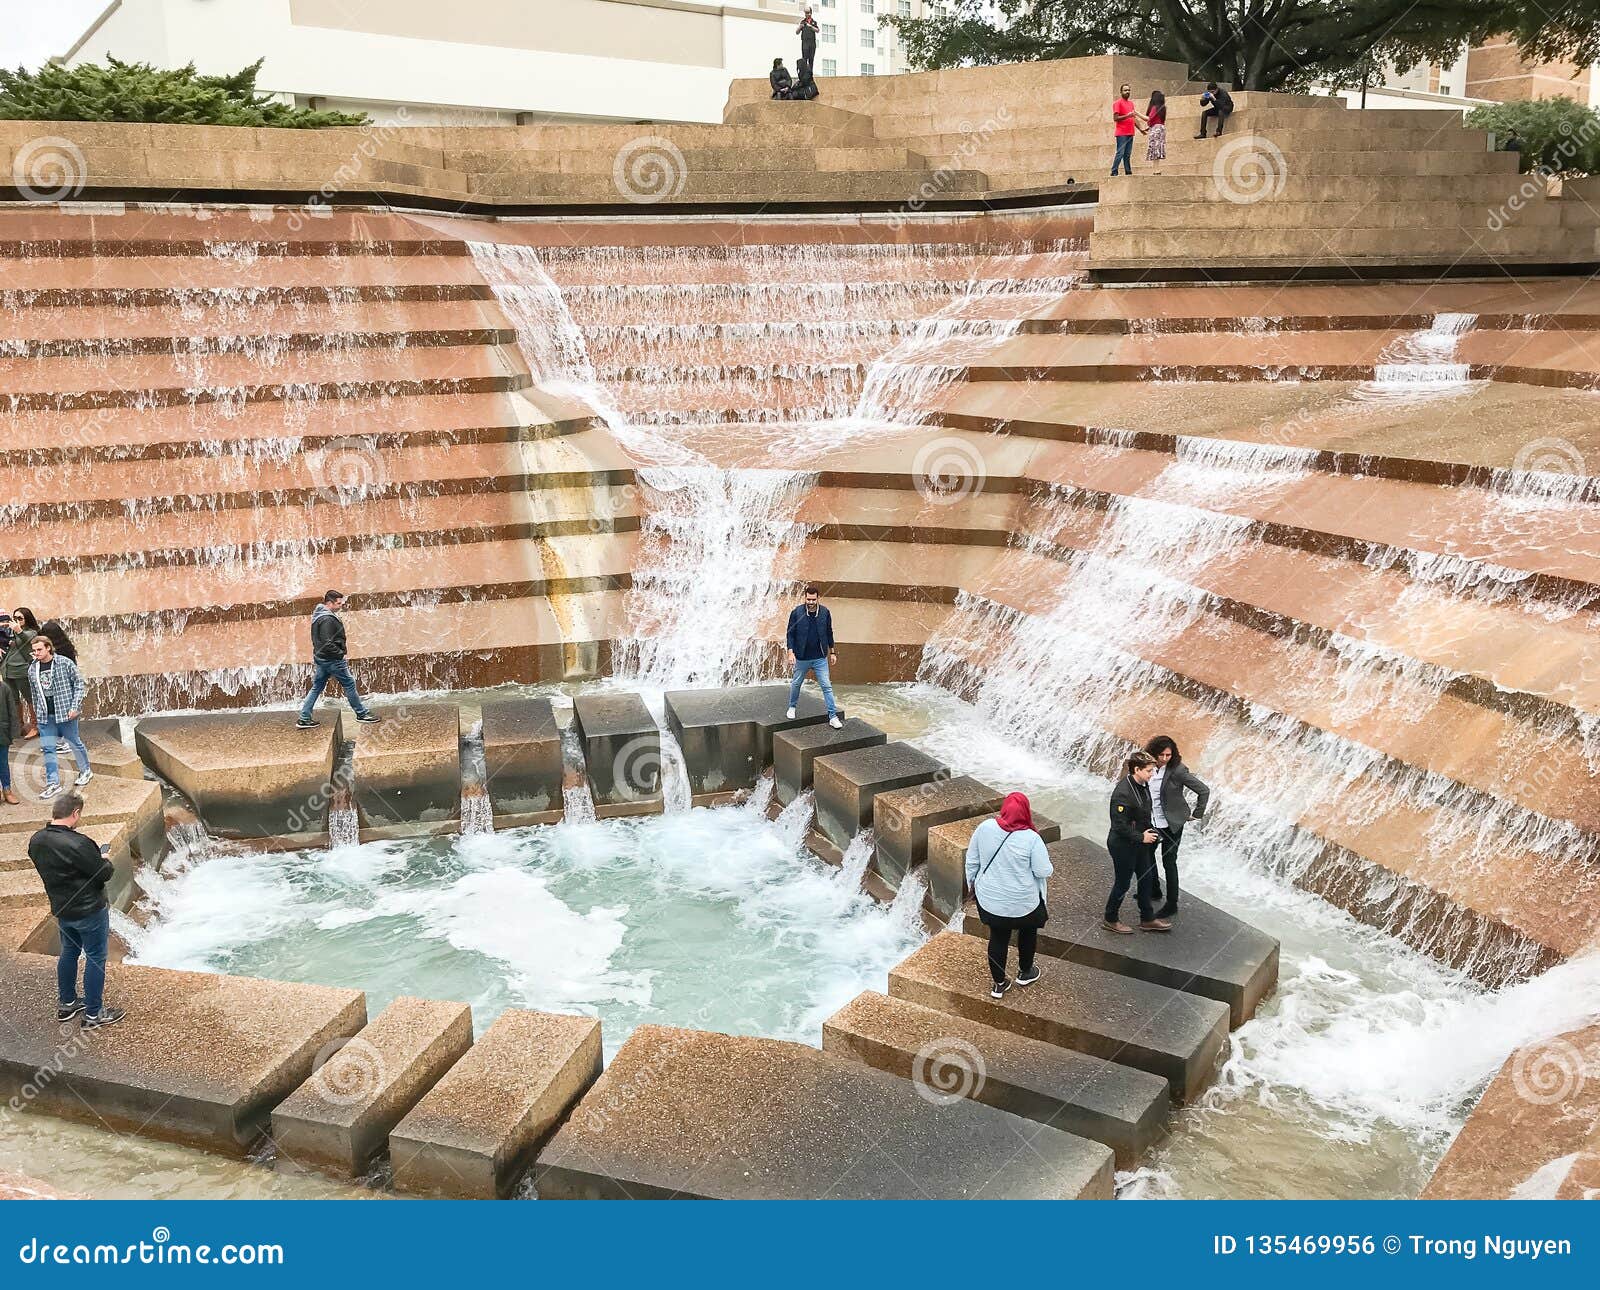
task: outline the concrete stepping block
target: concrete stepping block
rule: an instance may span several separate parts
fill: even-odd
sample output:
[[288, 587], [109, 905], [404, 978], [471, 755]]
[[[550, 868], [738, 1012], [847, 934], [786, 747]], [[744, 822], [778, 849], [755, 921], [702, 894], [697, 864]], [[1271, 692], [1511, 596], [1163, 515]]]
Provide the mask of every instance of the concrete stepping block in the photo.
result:
[[824, 1021], [822, 1050], [912, 1080], [935, 1098], [968, 1097], [1001, 1110], [1097, 1141], [1113, 1148], [1118, 1169], [1129, 1169], [1165, 1134], [1170, 1101], [1166, 1079], [869, 990]]
[[601, 1074], [601, 1024], [593, 1018], [513, 1009], [504, 1013], [391, 1132], [390, 1147], [395, 1187], [401, 1191], [450, 1197], [491, 1199], [509, 1194], [539, 1148], [567, 1112]]
[[1000, 1000], [991, 1000], [985, 942], [974, 936], [948, 932], [936, 936], [889, 972], [889, 992], [891, 996], [1165, 1077], [1174, 1102], [1190, 1102], [1207, 1086], [1228, 1037], [1228, 1009], [1223, 1003], [1067, 961], [1044, 963], [1041, 981], [1028, 988], [1014, 987]]
[[1109, 1198], [1113, 1190], [1112, 1152], [1101, 1144], [964, 1099], [937, 1103], [906, 1080], [801, 1044], [644, 1024], [634, 1031], [601, 1078], [538, 1157], [538, 1194], [545, 1199], [648, 1199]]
[[289, 838], [304, 841], [325, 837], [340, 724], [325, 718], [316, 730], [297, 730], [293, 715], [281, 712], [241, 713], [226, 712], [143, 718], [135, 725], [135, 744], [142, 762], [188, 797], [210, 834], [233, 839]]
[[858, 718], [845, 718], [837, 731], [825, 722], [795, 727], [774, 734], [772, 760], [775, 778], [775, 796], [779, 804], [786, 806], [802, 793], [812, 787], [815, 757], [886, 744], [889, 737], [882, 731]]
[[451, 831], [460, 814], [460, 711], [456, 705], [443, 703], [407, 703], [374, 710], [384, 719], [375, 725], [350, 722], [357, 736], [353, 762], [352, 798], [359, 814], [362, 841]]
[[[79, 791], [86, 801], [80, 827], [125, 823], [128, 830], [128, 843], [134, 859], [154, 865], [166, 852], [166, 833], [163, 810], [163, 795], [159, 784], [152, 780], [99, 776]], [[31, 800], [24, 796], [20, 805], [0, 804], [0, 836], [16, 833], [23, 834], [22, 853], [26, 855], [26, 838], [50, 820], [50, 803]]]
[[488, 791], [497, 826], [505, 827], [550, 823], [561, 819], [563, 764], [560, 731], [549, 699], [538, 698], [493, 701], [482, 706], [482, 734]]
[[117, 717], [80, 720], [80, 734], [89, 752], [91, 765], [96, 774], [135, 779], [143, 779], [144, 766], [135, 749], [123, 741], [121, 733], [121, 721]]
[[661, 777], [661, 732], [647, 706], [637, 694], [579, 695], [574, 701], [574, 724], [583, 746], [587, 778], [598, 818], [659, 812], [663, 808]]
[[897, 886], [905, 874], [927, 859], [929, 829], [957, 820], [991, 815], [999, 810], [1005, 794], [968, 776], [935, 779], [917, 786], [877, 793], [872, 804], [875, 845], [873, 868], [892, 886]]
[[[1112, 861], [1103, 846], [1083, 837], [1072, 837], [1048, 846], [1055, 870], [1048, 884], [1049, 921], [1039, 934], [1039, 952], [1227, 1003], [1232, 1027], [1244, 1023], [1276, 986], [1279, 961], [1279, 942], [1245, 922], [1181, 890], [1179, 911], [1170, 934], [1119, 935], [1103, 929], [1104, 902], [1113, 881]], [[976, 936], [988, 936], [970, 902], [965, 913], [964, 931]]]
[[[948, 921], [961, 908], [965, 889], [965, 857], [972, 835], [985, 819], [994, 818], [997, 811], [937, 824], [928, 830], [926, 856], [928, 891], [925, 906], [939, 917]], [[1035, 830], [1046, 843], [1059, 840], [1060, 825], [1034, 810], [1032, 814]]]
[[[366, 1023], [365, 995], [355, 990], [111, 963], [105, 995], [111, 1004], [128, 1009], [128, 1018], [109, 1030], [81, 1035], [76, 1024], [55, 1024], [55, 960], [38, 954], [0, 954], [0, 1100], [22, 1095], [28, 1108], [122, 1132], [179, 1142], [235, 1156], [247, 1154], [266, 1127], [271, 1109], [307, 1080], [318, 1054], [334, 1041], [354, 1036]], [[52, 1072], [49, 1080], [35, 1079], [43, 1069]]]
[[13, 902], [0, 907], [0, 952], [10, 951], [53, 956], [59, 953], [59, 929], [50, 911], [48, 902], [41, 885], [30, 900]]
[[826, 705], [817, 695], [803, 691], [796, 705], [796, 718], [786, 717], [788, 686], [768, 685], [711, 690], [671, 691], [664, 696], [665, 719], [683, 753], [692, 793], [696, 797], [752, 789], [766, 767], [772, 763], [774, 738], [779, 732], [819, 725], [828, 730]]
[[873, 802], [878, 793], [924, 784], [948, 774], [948, 767], [907, 743], [894, 742], [815, 757], [813, 764], [813, 789], [815, 794], [817, 831], [831, 844], [843, 851], [857, 832], [873, 823]]
[[387, 1148], [389, 1133], [472, 1045], [473, 1035], [470, 1006], [402, 996], [321, 1064], [308, 1080], [272, 1112], [271, 1131], [280, 1159], [350, 1178], [361, 1177]]

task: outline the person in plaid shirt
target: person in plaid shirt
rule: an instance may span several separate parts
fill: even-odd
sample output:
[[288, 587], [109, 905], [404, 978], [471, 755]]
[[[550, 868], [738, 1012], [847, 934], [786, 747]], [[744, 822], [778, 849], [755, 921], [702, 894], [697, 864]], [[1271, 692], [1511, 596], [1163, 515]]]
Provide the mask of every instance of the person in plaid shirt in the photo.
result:
[[58, 738], [64, 738], [71, 750], [79, 772], [74, 782], [78, 786], [86, 785], [93, 777], [88, 754], [80, 735], [78, 723], [86, 690], [85, 680], [75, 662], [56, 653], [49, 638], [41, 634], [32, 641], [33, 662], [29, 666], [29, 679], [45, 764], [47, 784], [40, 795], [41, 800], [53, 798], [61, 792], [56, 748]]

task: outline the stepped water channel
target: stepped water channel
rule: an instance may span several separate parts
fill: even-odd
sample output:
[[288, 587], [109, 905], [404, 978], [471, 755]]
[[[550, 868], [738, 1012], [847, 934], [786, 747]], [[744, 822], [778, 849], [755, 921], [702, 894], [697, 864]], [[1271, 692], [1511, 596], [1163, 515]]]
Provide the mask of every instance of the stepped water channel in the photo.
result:
[[[611, 542], [633, 516], [606, 685], [642, 691], [749, 682], [781, 674], [780, 624], [798, 579], [824, 580], [850, 638], [839, 678], [846, 707], [991, 785], [1021, 788], [1072, 832], [1104, 836], [1105, 772], [1130, 739], [1168, 728], [1217, 791], [1216, 814], [1184, 841], [1190, 891], [1236, 911], [1284, 942], [1279, 992], [1235, 1036], [1220, 1079], [1122, 1190], [1128, 1196], [1415, 1194], [1485, 1080], [1518, 1044], [1579, 1025], [1595, 1011], [1596, 959], [1583, 953], [1594, 821], [1516, 774], [1518, 757], [1577, 754], [1592, 777], [1600, 762], [1589, 676], [1571, 683], [1531, 668], [1497, 673], [1469, 648], [1472, 624], [1520, 646], [1546, 627], [1576, 640], [1591, 626], [1594, 600], [1534, 557], [1573, 512], [1573, 497], [1516, 471], [1454, 490], [1449, 540], [1377, 525], [1314, 542], [1306, 500], [1369, 483], [1301, 442], [1297, 382], [1282, 381], [1280, 421], [1209, 433], [1176, 418], [1141, 436], [1109, 416], [1058, 417], [1050, 401], [1064, 385], [1038, 346], [1103, 347], [1074, 362], [1115, 373], [1121, 340], [1065, 325], [1083, 288], [1083, 244], [1064, 238], [726, 245], [534, 246], [474, 227], [451, 274], [472, 288], [538, 395], [581, 408], [634, 472], [627, 487], [588, 492], [573, 546]], [[358, 843], [346, 818], [331, 850], [211, 857], [151, 878], [139, 961], [365, 987], [376, 1006], [402, 992], [471, 1000], [481, 1025], [507, 1005], [594, 1011], [611, 1050], [646, 1019], [816, 1042], [821, 1017], [882, 977], [922, 936], [914, 881], [888, 906], [858, 892], [864, 848], [830, 871], [803, 852], [803, 806], [769, 824], [759, 802], [693, 810], [675, 772], [661, 816], [600, 821], [580, 776], [566, 785], [567, 824], [493, 832], [470, 806], [473, 827], [450, 839]], [[0, 1165], [39, 1174], [66, 1152], [96, 1195], [320, 1190], [321, 1184], [230, 1167], [157, 1144], [130, 1144], [135, 1180], [105, 1164], [85, 1130], [9, 1122], [0, 1127]], [[1425, 417], [1433, 399], [1468, 397], [1473, 316], [1440, 309], [1423, 328], [1374, 330], [1361, 370], [1339, 387], [1341, 406]], [[206, 486], [256, 485], [348, 391], [290, 379], [311, 359], [273, 346], [240, 352], [284, 378], [282, 418]], [[223, 583], [316, 576], [345, 536], [320, 528], [296, 538], [236, 532], [194, 562]], [[96, 622], [177, 642], [193, 675], [270, 702], [294, 687], [183, 634], [185, 605], [133, 622], [110, 586]], [[238, 429], [260, 414], [220, 343], [175, 356], [186, 412]], [[1576, 912], [1551, 936], [1484, 896], [1502, 863], [1553, 875]], [[345, 441], [321, 483], [370, 508], [401, 458]], [[444, 658], [412, 670], [385, 661], [381, 690], [465, 688], [476, 674]], [[434, 591], [396, 581], [388, 607], [417, 611], [415, 635], [454, 629]], [[563, 632], [610, 612], [582, 588], [544, 593]], [[1429, 725], [1506, 749], [1503, 757], [1431, 757]], [[64, 516], [65, 523], [161, 530], [162, 509], [128, 505], [121, 517]], [[848, 670], [878, 635], [896, 646], [872, 666], [895, 682], [854, 684]], [[170, 678], [123, 686], [144, 708], [182, 706]], [[1417, 482], [1375, 473], [1387, 512], [1427, 497]], [[417, 491], [392, 498], [396, 533], [430, 509], [439, 499]], [[369, 379], [373, 360], [328, 341], [335, 376]], [[435, 450], [470, 479], [490, 452], [469, 442]], [[1321, 616], [1303, 586], [1347, 589], [1350, 608]], [[1247, 322], [1202, 344], [1224, 354], [1264, 333]], [[420, 364], [400, 319], [386, 364]], [[586, 575], [555, 553], [539, 571], [552, 585]], [[574, 679], [525, 687], [564, 700], [595, 683]], [[335, 333], [343, 303], [304, 316]], [[491, 366], [458, 352], [450, 380]], [[379, 537], [366, 570], [382, 576], [391, 550]], [[207, 258], [232, 268], [242, 253], [217, 242]], [[109, 549], [95, 573], [138, 566]], [[464, 654], [493, 652], [492, 621]], [[136, 550], [171, 546], [170, 528]], [[1030, 440], [1027, 425], [1068, 427]]]

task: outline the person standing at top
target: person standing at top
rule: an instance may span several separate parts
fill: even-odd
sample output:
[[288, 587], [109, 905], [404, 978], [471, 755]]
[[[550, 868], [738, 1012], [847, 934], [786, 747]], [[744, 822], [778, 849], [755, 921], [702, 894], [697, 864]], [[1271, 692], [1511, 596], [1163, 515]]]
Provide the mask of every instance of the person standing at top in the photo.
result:
[[801, 41], [801, 57], [809, 68], [814, 69], [815, 65], [814, 61], [819, 32], [819, 24], [814, 16], [812, 4], [805, 4], [802, 18], [796, 29]]
[[[968, 887], [973, 891], [982, 923], [989, 928], [988, 963], [992, 979], [991, 998], [1000, 998], [1014, 985], [1028, 988], [1041, 976], [1035, 964], [1038, 929], [1047, 922], [1046, 883], [1054, 869], [1041, 835], [1034, 829], [1028, 797], [1017, 791], [1005, 797], [998, 818], [989, 818], [979, 824], [968, 844], [964, 868]], [[1014, 981], [1007, 976], [1007, 959], [1012, 932], [1017, 936], [1018, 972]]]
[[374, 724], [382, 719], [366, 707], [347, 662], [347, 646], [345, 628], [338, 614], [348, 600], [343, 593], [330, 588], [313, 611], [310, 626], [315, 673], [312, 686], [299, 712], [297, 728], [310, 729], [319, 725], [311, 718], [314, 706], [323, 693], [330, 679], [338, 682], [356, 714], [357, 721]]
[[[66, 1023], [82, 1012], [82, 1030], [92, 1030], [121, 1021], [126, 1014], [122, 1008], [105, 1008], [103, 998], [109, 938], [109, 905], [105, 888], [116, 872], [100, 847], [91, 838], [77, 831], [85, 801], [74, 791], [59, 796], [53, 805], [51, 822], [31, 836], [27, 851], [44, 887], [59, 930], [57, 1022]], [[83, 993], [78, 994], [78, 972], [80, 957], [83, 961]]]
[[1145, 117], [1146, 131], [1148, 138], [1146, 157], [1147, 162], [1155, 163], [1166, 160], [1166, 107], [1164, 93], [1158, 89], [1152, 91]]
[[36, 719], [33, 714], [28, 676], [32, 660], [31, 644], [39, 629], [38, 621], [30, 608], [18, 607], [11, 614], [12, 635], [0, 663], [0, 674], [7, 688], [11, 690], [20, 708], [24, 725], [21, 737], [30, 738], [37, 734]]
[[[1179, 891], [1177, 857], [1185, 825], [1191, 818], [1197, 820], [1204, 817], [1209, 802], [1210, 788], [1183, 764], [1176, 742], [1168, 735], [1157, 735], [1146, 744], [1145, 751], [1155, 759], [1156, 765], [1149, 783], [1151, 802], [1151, 827], [1158, 833], [1161, 859], [1165, 877], [1165, 904], [1156, 912], [1159, 919], [1170, 920], [1177, 912]], [[1152, 900], [1162, 900], [1161, 881], [1153, 875]], [[1185, 789], [1194, 792], [1196, 798], [1192, 813]]]
[[1132, 934], [1133, 929], [1120, 921], [1120, 910], [1130, 886], [1135, 886], [1141, 931], [1170, 932], [1171, 923], [1156, 917], [1153, 901], [1154, 847], [1159, 837], [1151, 826], [1151, 795], [1148, 785], [1156, 766], [1155, 758], [1142, 751], [1136, 751], [1124, 763], [1122, 775], [1114, 789], [1109, 804], [1110, 827], [1106, 844], [1113, 863], [1114, 881], [1106, 906], [1103, 925], [1109, 931], [1120, 934]]
[[790, 719], [794, 718], [801, 688], [807, 671], [815, 675], [826, 701], [829, 723], [834, 728], [841, 728], [830, 678], [830, 664], [836, 664], [837, 658], [830, 611], [820, 603], [818, 586], [809, 583], [805, 588], [803, 603], [792, 610], [786, 631], [788, 659], [793, 672], [786, 715]]
[[1216, 82], [1209, 82], [1204, 93], [1200, 97], [1200, 104], [1203, 109], [1200, 122], [1200, 131], [1196, 138], [1203, 139], [1207, 137], [1207, 121], [1214, 118], [1217, 122], [1216, 137], [1221, 137], [1227, 117], [1234, 111], [1233, 100], [1226, 90], [1219, 88]]
[[1111, 175], [1116, 176], [1120, 164], [1125, 175], [1131, 175], [1131, 152], [1137, 125], [1137, 110], [1131, 98], [1131, 85], [1123, 84], [1120, 88], [1120, 94], [1113, 104], [1113, 113], [1115, 148]]
[[80, 735], [78, 722], [86, 691], [86, 682], [73, 659], [56, 655], [51, 639], [41, 631], [32, 641], [33, 661], [30, 665], [29, 678], [46, 772], [46, 784], [40, 795], [41, 801], [53, 798], [61, 792], [57, 754], [57, 739], [64, 739], [71, 750], [78, 770], [74, 785], [82, 787], [94, 779], [89, 757]]
[[772, 90], [771, 98], [777, 100], [786, 99], [793, 82], [790, 74], [780, 57], [774, 59], [772, 68], [769, 72], [769, 84]]

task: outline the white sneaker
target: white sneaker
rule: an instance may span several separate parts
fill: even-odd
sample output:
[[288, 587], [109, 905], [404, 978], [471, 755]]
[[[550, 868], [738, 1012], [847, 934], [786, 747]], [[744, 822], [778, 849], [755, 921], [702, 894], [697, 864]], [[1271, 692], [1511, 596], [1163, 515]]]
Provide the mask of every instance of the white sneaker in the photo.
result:
[[829, 718], [829, 725], [835, 729], [841, 729], [843, 724], [840, 718], [836, 715]]
[[48, 784], [39, 792], [39, 800], [49, 800], [59, 795], [62, 790], [60, 784]]
[[75, 779], [74, 784], [79, 787], [83, 786], [90, 782], [94, 777], [92, 769], [85, 768]]
[[786, 719], [792, 720], [796, 718], [796, 707], [789, 707], [786, 711]]

